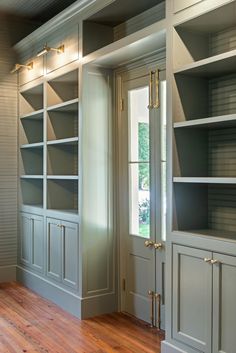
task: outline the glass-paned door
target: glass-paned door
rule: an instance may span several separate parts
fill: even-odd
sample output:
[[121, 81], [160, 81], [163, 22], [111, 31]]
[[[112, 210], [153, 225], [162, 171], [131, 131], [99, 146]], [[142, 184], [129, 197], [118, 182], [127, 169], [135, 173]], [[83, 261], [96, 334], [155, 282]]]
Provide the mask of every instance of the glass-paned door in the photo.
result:
[[160, 317], [164, 309], [164, 253], [166, 206], [166, 100], [165, 73], [154, 69], [151, 72], [143, 67], [139, 75], [132, 75], [132, 71], [122, 76], [122, 88], [123, 108], [119, 128], [119, 163], [120, 167], [119, 190], [119, 213], [121, 252], [121, 277], [122, 284], [121, 304], [122, 310], [155, 326], [163, 328], [164, 322]]

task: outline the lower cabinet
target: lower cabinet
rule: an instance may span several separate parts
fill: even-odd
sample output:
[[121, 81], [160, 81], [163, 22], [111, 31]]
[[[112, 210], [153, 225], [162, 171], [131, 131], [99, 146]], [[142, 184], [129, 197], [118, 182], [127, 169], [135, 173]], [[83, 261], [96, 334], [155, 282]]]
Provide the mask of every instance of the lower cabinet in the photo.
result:
[[221, 254], [217, 253], [213, 253], [213, 259], [216, 263], [213, 267], [213, 353], [232, 353], [236, 352], [236, 257]]
[[48, 218], [47, 221], [47, 276], [65, 285], [76, 289], [78, 285], [78, 256], [79, 252], [78, 235], [78, 225], [75, 223], [62, 221], [56, 219]]
[[236, 345], [236, 337], [235, 333], [236, 321], [236, 307], [235, 303], [236, 293], [236, 257], [211, 252], [178, 245], [173, 245], [173, 252], [173, 325], [172, 330], [174, 339], [189, 347], [201, 352], [212, 353], [234, 353]]
[[43, 224], [44, 224], [42, 216], [35, 215], [27, 213], [21, 213], [20, 216], [21, 231], [20, 244], [20, 260], [21, 264], [28, 266], [36, 271], [43, 272], [44, 256], [44, 229]]

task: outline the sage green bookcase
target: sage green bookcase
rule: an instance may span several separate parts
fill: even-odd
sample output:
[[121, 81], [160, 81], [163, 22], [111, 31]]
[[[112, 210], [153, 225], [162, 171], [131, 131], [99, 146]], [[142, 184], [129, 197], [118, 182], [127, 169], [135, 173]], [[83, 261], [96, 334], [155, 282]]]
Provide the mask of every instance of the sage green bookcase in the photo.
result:
[[169, 203], [171, 207], [168, 224], [169, 234], [167, 245], [167, 318], [166, 340], [162, 344], [162, 352], [168, 353], [185, 352], [192, 353], [203, 352], [207, 353], [234, 352], [236, 344], [235, 333], [236, 318], [236, 307], [233, 299], [236, 294], [236, 181], [236, 101], [235, 91], [236, 87], [236, 43], [234, 39], [236, 31], [236, 1], [194, 1], [188, 4], [182, 0], [182, 6], [175, 6], [176, 1], [171, 1], [169, 11], [168, 58], [169, 136]]
[[[19, 242], [18, 246], [19, 252], [17, 270], [17, 280], [81, 318], [97, 315], [118, 310], [118, 286], [116, 224], [115, 214], [116, 210], [116, 183], [117, 171], [115, 149], [116, 127], [115, 71], [123, 68], [136, 66], [139, 59], [145, 65], [147, 56], [157, 57], [164, 61], [166, 37], [166, 2], [157, 0], [139, 1], [130, 0], [124, 8], [122, 1], [101, 0], [97, 1], [85, 0], [74, 5], [15, 46], [21, 62], [33, 61], [33, 69], [19, 71]], [[54, 49], [64, 44], [64, 53], [49, 52], [43, 57], [36, 56], [46, 41]]]

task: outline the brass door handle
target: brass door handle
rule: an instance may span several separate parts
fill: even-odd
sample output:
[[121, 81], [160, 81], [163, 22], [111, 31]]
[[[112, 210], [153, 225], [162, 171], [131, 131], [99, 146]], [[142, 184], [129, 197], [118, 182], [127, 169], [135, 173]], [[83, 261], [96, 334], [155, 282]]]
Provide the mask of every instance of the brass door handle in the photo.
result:
[[146, 240], [144, 243], [145, 247], [153, 247], [155, 243], [155, 242], [151, 240]]
[[216, 259], [211, 259], [211, 263], [212, 265], [215, 264], [220, 263], [220, 261]]
[[148, 109], [153, 109], [154, 105], [153, 100], [153, 84], [154, 80], [153, 79], [155, 72], [156, 71], [151, 71], [149, 75], [150, 75], [149, 80], [149, 102]]
[[163, 248], [163, 244], [161, 243], [155, 243], [154, 246], [155, 249], [158, 250]]
[[153, 104], [153, 108], [159, 108], [160, 104], [159, 95], [159, 70], [156, 70], [155, 73], [155, 103]]
[[159, 293], [155, 293], [156, 306], [157, 311], [156, 326], [159, 331], [161, 327], [161, 295]]
[[151, 300], [150, 315], [151, 327], [154, 327], [154, 292], [150, 290], [148, 292], [148, 296], [149, 296]]

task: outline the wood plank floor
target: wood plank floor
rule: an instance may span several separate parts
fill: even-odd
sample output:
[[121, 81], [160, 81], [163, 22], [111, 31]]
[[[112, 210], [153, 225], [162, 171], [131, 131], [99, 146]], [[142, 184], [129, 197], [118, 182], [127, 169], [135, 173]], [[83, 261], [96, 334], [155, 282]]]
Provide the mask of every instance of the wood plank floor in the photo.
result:
[[163, 333], [159, 333], [154, 329], [150, 329], [140, 322], [123, 314], [111, 314], [81, 321], [69, 314], [50, 302], [40, 297], [31, 291], [16, 283], [11, 283], [7, 284], [0, 284], [0, 353], [20, 353], [24, 352], [31, 353], [101, 353], [105, 352], [110, 353], [116, 352], [131, 353], [160, 353], [160, 342], [164, 337]]

